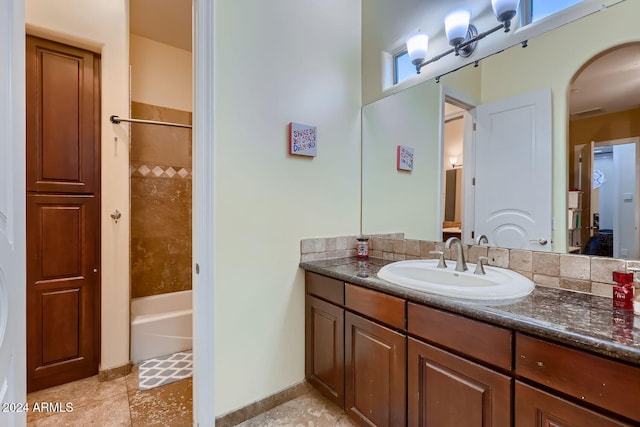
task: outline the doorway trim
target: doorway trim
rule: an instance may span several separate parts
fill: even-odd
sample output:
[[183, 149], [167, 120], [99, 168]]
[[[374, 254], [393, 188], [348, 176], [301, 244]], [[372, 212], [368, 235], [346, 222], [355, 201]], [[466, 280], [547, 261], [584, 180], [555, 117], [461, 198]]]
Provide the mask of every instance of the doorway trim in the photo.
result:
[[215, 22], [214, 15], [216, 0], [193, 0], [193, 101], [193, 224], [192, 235], [193, 265], [192, 270], [193, 284], [193, 351], [194, 365], [193, 388], [193, 425], [215, 425], [215, 249], [215, 196], [214, 192], [215, 100]]
[[449, 103], [466, 110], [462, 113], [465, 123], [462, 163], [464, 167], [462, 174], [463, 179], [462, 192], [462, 213], [461, 240], [466, 244], [473, 244], [472, 234], [474, 221], [474, 194], [472, 180], [475, 174], [474, 128], [475, 122], [475, 108], [479, 102], [443, 84], [440, 89], [440, 110], [439, 133], [439, 162], [438, 185], [440, 197], [438, 199], [438, 233], [442, 236], [443, 215], [442, 196], [444, 192], [444, 182], [443, 178], [444, 172], [445, 120], [445, 103]]

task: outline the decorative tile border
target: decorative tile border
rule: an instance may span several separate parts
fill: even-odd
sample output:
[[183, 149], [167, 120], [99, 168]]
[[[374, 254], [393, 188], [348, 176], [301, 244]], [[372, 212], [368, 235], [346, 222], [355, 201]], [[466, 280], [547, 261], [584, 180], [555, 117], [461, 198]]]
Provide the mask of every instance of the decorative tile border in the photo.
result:
[[192, 170], [178, 166], [173, 166], [146, 164], [130, 164], [130, 177], [137, 177], [160, 178], [187, 179], [192, 179]]
[[[489, 246], [464, 245], [465, 259], [471, 263], [476, 263], [479, 256], [487, 256], [489, 260], [488, 265], [511, 269], [531, 279], [538, 285], [567, 289], [612, 298], [612, 272], [629, 270], [635, 273], [636, 287], [640, 286], [640, 261], [608, 258], [583, 255], [564, 254], [500, 248]], [[369, 253], [371, 257], [392, 261], [434, 258], [430, 251], [436, 250], [444, 252], [446, 260], [456, 260], [456, 249], [446, 250], [444, 242], [404, 239], [403, 232], [385, 235], [369, 235]], [[342, 236], [342, 237], [307, 239], [301, 240], [301, 262], [355, 256], [356, 236]]]

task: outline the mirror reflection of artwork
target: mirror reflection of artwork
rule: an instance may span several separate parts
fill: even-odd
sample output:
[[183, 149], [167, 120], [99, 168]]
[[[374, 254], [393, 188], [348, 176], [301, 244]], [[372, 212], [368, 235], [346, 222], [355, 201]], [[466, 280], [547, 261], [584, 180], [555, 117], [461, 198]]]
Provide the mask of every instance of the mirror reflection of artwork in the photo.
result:
[[601, 186], [606, 180], [604, 173], [599, 169], [594, 169], [593, 176], [593, 189], [596, 189], [601, 187]]
[[409, 171], [413, 171], [414, 161], [414, 148], [398, 145], [397, 148], [397, 153], [396, 166], [398, 170]]

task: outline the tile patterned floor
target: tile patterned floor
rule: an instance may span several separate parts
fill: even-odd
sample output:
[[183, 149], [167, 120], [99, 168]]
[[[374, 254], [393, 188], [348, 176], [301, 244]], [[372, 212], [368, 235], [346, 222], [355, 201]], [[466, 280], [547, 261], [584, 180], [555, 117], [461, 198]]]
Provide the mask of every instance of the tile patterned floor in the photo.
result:
[[[37, 427], [82, 427], [89, 426], [108, 427], [125, 426], [138, 427], [157, 426], [183, 427], [192, 426], [192, 379], [183, 380], [150, 390], [140, 391], [137, 387], [137, 366], [125, 377], [106, 382], [99, 382], [97, 376], [28, 394], [28, 401], [31, 407], [37, 402], [70, 402], [73, 406], [73, 411], [53, 413], [41, 412], [29, 412], [26, 425]], [[347, 419], [345, 413], [317, 392], [313, 390], [301, 396], [242, 423], [237, 427], [272, 427], [279, 426], [348, 427], [356, 425]]]
[[27, 425], [37, 427], [53, 426], [57, 427], [96, 426], [100, 427], [133, 426], [164, 426], [179, 427], [192, 425], [192, 379], [187, 379], [150, 390], [140, 391], [137, 387], [137, 366], [125, 377], [105, 382], [99, 382], [97, 376], [28, 394], [27, 399], [31, 407], [37, 402], [70, 402], [73, 406], [73, 412], [48, 413], [44, 412], [28, 412]]

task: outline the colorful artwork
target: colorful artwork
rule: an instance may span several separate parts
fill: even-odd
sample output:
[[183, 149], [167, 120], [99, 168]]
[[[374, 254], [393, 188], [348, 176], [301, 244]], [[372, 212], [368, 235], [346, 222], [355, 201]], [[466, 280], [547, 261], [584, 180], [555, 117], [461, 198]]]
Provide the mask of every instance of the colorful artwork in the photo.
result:
[[290, 130], [290, 154], [307, 156], [311, 156], [315, 157], [317, 154], [317, 128], [315, 127], [291, 122], [289, 126]]
[[397, 169], [400, 170], [412, 171], [414, 164], [414, 148], [398, 145], [397, 148]]

